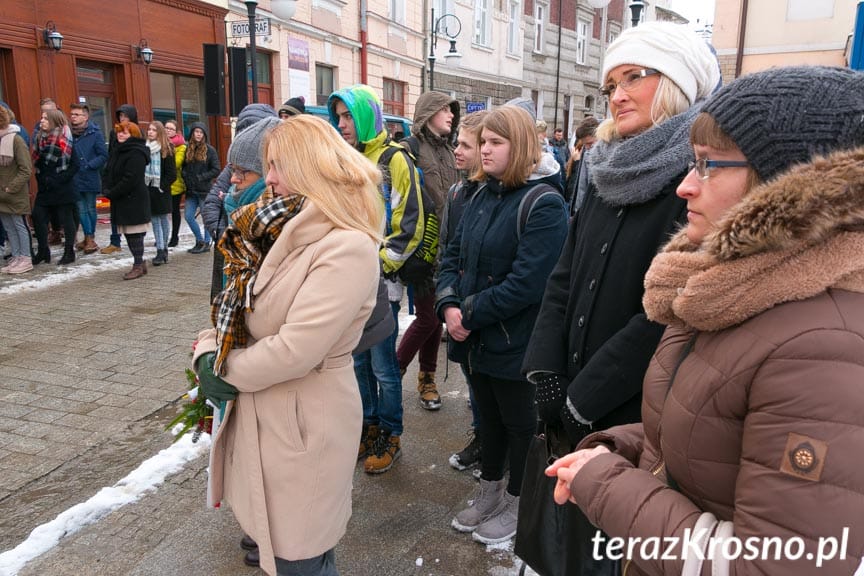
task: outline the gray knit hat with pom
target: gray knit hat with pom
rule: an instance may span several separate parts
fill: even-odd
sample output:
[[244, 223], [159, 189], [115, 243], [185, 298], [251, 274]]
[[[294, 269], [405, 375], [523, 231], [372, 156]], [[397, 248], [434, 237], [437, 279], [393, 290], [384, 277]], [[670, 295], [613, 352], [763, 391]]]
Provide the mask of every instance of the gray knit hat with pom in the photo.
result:
[[265, 135], [282, 121], [277, 117], [268, 117], [252, 124], [236, 135], [228, 150], [228, 161], [235, 168], [252, 171], [262, 176], [264, 175], [262, 161], [262, 143]]
[[764, 182], [799, 163], [806, 163], [815, 155], [850, 149], [864, 145], [864, 73], [842, 68], [814, 66], [802, 66], [771, 69], [739, 78], [717, 92], [705, 105], [702, 111], [713, 117], [723, 131], [733, 140]]

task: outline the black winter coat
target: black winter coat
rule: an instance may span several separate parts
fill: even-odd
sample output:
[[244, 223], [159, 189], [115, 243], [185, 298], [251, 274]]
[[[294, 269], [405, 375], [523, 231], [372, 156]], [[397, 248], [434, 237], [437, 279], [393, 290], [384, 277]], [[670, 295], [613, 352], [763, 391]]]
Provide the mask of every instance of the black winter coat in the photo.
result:
[[109, 159], [109, 164], [106, 170], [106, 178], [103, 184], [103, 193], [110, 201], [112, 223], [124, 226], [150, 223], [151, 217], [149, 192], [145, 182], [145, 169], [149, 161], [149, 150], [143, 139], [131, 137], [125, 142], [117, 144], [114, 153]]
[[206, 161], [188, 161], [184, 158], [181, 171], [187, 194], [196, 194], [202, 203], [208, 194], [215, 178], [220, 175], [221, 169], [217, 151], [209, 143], [209, 132], [206, 125], [200, 122], [196, 122], [189, 125], [190, 140], [187, 144], [187, 156], [192, 148], [192, 133], [197, 127], [204, 132], [204, 142], [207, 146]]
[[459, 306], [462, 313], [462, 325], [472, 333], [464, 342], [450, 341], [448, 356], [451, 360], [467, 365], [469, 371], [509, 380], [523, 380], [520, 370], [525, 350], [539, 309], [545, 282], [557, 259], [566, 235], [567, 223], [566, 208], [561, 194], [548, 194], [538, 198], [519, 239], [517, 228], [517, 216], [521, 199], [538, 181], [532, 181], [515, 189], [505, 189], [496, 181], [490, 180], [485, 187], [480, 189], [466, 207], [454, 237], [448, 243], [439, 271], [436, 293], [436, 312], [443, 321], [445, 308]]
[[[577, 411], [597, 429], [604, 429], [614, 425], [642, 421], [640, 413], [642, 381], [650, 360], [663, 332], [663, 326], [646, 319], [642, 306], [643, 280], [652, 259], [686, 219], [686, 202], [676, 196], [675, 189], [686, 174], [680, 174], [652, 200], [642, 204], [614, 207], [599, 198], [593, 184], [589, 188], [585, 202], [572, 221], [565, 246], [547, 284], [541, 308], [521, 371], [526, 374], [536, 371], [549, 371], [566, 375], [569, 380], [568, 396]], [[580, 438], [570, 438], [574, 445]]]
[[38, 158], [34, 165], [37, 170], [36, 178], [37, 182], [37, 194], [34, 202], [41, 206], [54, 206], [72, 204], [78, 201], [80, 197], [74, 186], [74, 177], [80, 169], [80, 159], [73, 149], [69, 163], [64, 171], [56, 172], [56, 162], [47, 168], [42, 158]]

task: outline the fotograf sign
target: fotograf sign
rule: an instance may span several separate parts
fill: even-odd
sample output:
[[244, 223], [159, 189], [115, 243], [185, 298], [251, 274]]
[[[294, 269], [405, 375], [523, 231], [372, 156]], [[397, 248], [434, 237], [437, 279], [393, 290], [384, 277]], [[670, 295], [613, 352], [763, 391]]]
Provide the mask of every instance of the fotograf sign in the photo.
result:
[[[239, 37], [250, 36], [249, 31], [249, 21], [235, 21], [230, 23], [230, 37]], [[260, 18], [255, 20], [255, 29], [256, 37], [271, 35], [271, 18]]]

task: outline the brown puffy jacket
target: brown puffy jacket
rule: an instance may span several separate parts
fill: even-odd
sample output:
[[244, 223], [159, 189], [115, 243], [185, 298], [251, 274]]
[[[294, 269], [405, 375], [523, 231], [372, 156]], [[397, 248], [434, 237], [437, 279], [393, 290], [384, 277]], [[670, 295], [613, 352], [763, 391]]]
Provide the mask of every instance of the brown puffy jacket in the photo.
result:
[[[751, 192], [700, 247], [692, 247], [680, 233], [654, 261], [646, 277], [645, 308], [649, 318], [669, 325], [646, 374], [643, 395], [643, 424], [620, 427], [587, 437], [581, 447], [605, 442], [613, 451], [590, 460], [573, 479], [570, 492], [592, 522], [613, 537], [673, 537], [705, 525], [708, 534], [732, 534], [742, 541], [752, 537], [800, 538], [804, 545], [799, 561], [771, 558], [747, 560], [748, 548], [737, 559], [683, 560], [635, 557], [625, 562], [626, 574], [769, 574], [774, 575], [853, 574], [864, 556], [864, 323], [864, 148], [819, 159]], [[816, 568], [820, 538], [837, 538], [837, 556]], [[832, 551], [823, 540], [823, 554]]]

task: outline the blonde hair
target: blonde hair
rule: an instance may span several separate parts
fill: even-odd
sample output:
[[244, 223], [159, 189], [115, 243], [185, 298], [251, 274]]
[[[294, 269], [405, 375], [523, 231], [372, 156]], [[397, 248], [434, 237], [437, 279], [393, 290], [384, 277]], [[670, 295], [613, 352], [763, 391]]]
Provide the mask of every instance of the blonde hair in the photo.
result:
[[312, 115], [295, 115], [284, 120], [264, 137], [263, 157], [265, 161], [265, 173], [268, 165], [275, 169], [281, 183], [288, 189], [308, 198], [339, 228], [363, 232], [378, 244], [383, 238], [384, 205], [378, 187], [382, 177], [376, 166], [346, 142], [332, 126], [322, 119]]
[[174, 155], [174, 148], [167, 136], [163, 123], [159, 121], [154, 121], [149, 124], [156, 128], [156, 136], [155, 141], [159, 143], [161, 150], [161, 157], [166, 158]]
[[[493, 132], [506, 139], [510, 142], [510, 156], [507, 168], [499, 180], [506, 187], [511, 188], [524, 184], [541, 157], [541, 152], [534, 121], [528, 112], [518, 106], [506, 105], [487, 113], [478, 132], [478, 147], [481, 146], [483, 129]], [[483, 170], [481, 162], [470, 180], [485, 180], [489, 177]]]
[[[658, 125], [671, 118], [688, 110], [692, 106], [683, 91], [669, 78], [661, 75], [651, 106], [651, 118], [654, 126]], [[598, 127], [596, 131], [596, 137], [606, 143], [620, 138], [614, 118], [606, 118]]]

